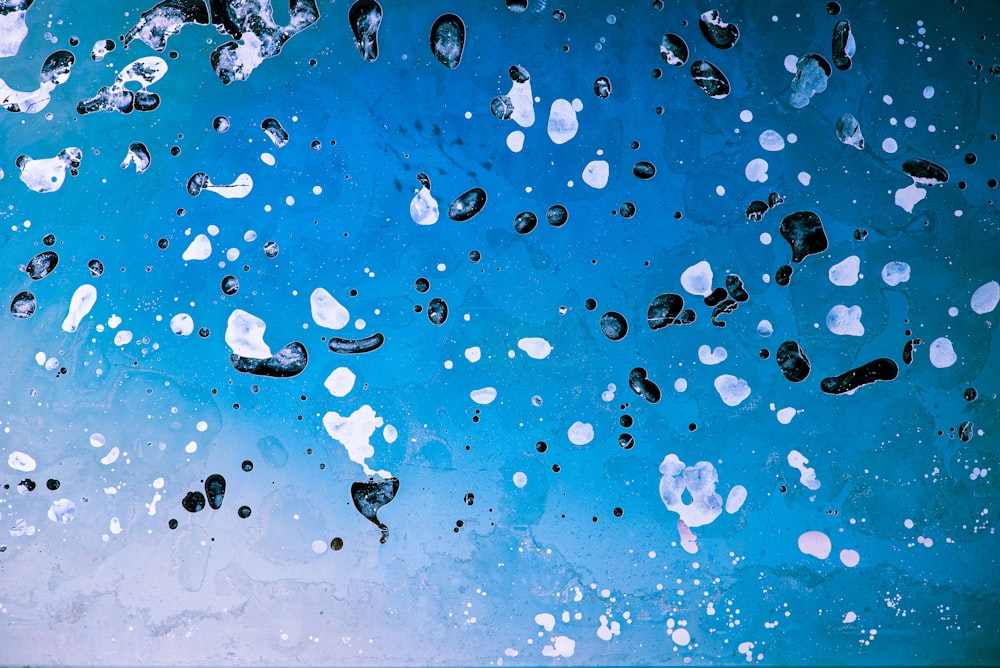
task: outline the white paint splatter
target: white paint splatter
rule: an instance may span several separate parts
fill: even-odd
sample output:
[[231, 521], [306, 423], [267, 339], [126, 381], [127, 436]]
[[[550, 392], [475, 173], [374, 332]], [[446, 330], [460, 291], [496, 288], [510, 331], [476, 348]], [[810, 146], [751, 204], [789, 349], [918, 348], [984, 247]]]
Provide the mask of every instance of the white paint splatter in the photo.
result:
[[567, 432], [568, 438], [573, 445], [585, 445], [591, 442], [594, 437], [594, 430], [592, 424], [576, 421], [569, 428]]

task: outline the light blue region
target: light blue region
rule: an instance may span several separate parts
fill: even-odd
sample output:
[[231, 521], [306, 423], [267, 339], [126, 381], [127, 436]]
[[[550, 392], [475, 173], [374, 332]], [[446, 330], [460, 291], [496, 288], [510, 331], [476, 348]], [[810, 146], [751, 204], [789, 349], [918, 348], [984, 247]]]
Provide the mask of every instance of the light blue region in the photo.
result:
[[[731, 50], [710, 46], [697, 27], [706, 5], [531, 1], [522, 13], [491, 3], [383, 2], [376, 61], [365, 62], [354, 42], [346, 2], [319, 2], [320, 18], [242, 80], [224, 86], [212, 69], [210, 52], [231, 38], [209, 25], [187, 25], [160, 51], [121, 38], [150, 6], [37, 0], [26, 12], [27, 35], [17, 56], [0, 59], [0, 78], [16, 90], [33, 90], [47, 55], [68, 48], [77, 62], [40, 114], [0, 113], [0, 250], [6, 278], [0, 330], [6, 377], [0, 407], [0, 663], [107, 665], [661, 665], [988, 665], [1000, 658], [997, 587], [997, 310], [979, 314], [969, 306], [974, 290], [1000, 278], [996, 216], [1000, 121], [997, 10], [988, 3], [845, 3], [835, 17], [823, 3], [742, 2], [718, 7], [741, 34]], [[370, 478], [323, 426], [328, 411], [348, 417], [367, 405], [382, 419], [365, 464], [399, 479], [398, 495], [377, 511], [389, 539], [355, 507], [350, 486]], [[305, 370], [287, 379], [236, 372], [224, 334], [236, 308], [264, 319], [271, 352], [298, 340], [309, 352]], [[76, 113], [134, 59], [156, 55], [167, 61], [167, 74], [148, 88], [162, 99], [155, 111]], [[692, 531], [696, 553], [661, 496], [661, 462], [672, 453], [688, 467], [681, 505], [719, 494], [744, 486], [746, 502]], [[786, 58], [816, 53], [831, 63], [831, 31], [846, 18], [858, 47], [849, 70], [834, 69], [806, 106], [796, 109]], [[53, 193], [33, 193], [19, 179], [18, 156], [46, 159], [73, 145], [83, 152], [79, 171]], [[681, 287], [681, 272], [705, 259], [717, 288], [738, 274], [750, 297], [713, 323], [713, 308]], [[529, 72], [536, 121], [529, 128], [493, 117], [490, 100], [511, 91], [513, 64]], [[828, 246], [795, 263], [780, 222], [799, 210], [819, 215]], [[467, 35], [459, 66], [448, 69], [430, 51], [430, 29], [445, 12], [460, 15]], [[949, 177], [906, 212], [894, 195], [914, 182], [902, 165], [918, 157], [947, 169]], [[885, 357], [899, 375], [834, 396], [820, 382]], [[663, 293], [680, 294], [696, 321], [651, 330], [646, 309]], [[313, 322], [309, 295], [323, 287], [350, 311], [351, 323], [336, 332]], [[552, 102], [580, 99], [579, 131], [560, 145], [545, 134]], [[188, 513], [181, 501], [215, 472], [227, 479], [223, 507]], [[185, 190], [198, 171], [224, 186], [249, 173], [255, 185], [242, 200]], [[725, 73], [733, 91], [714, 100], [691, 80], [695, 60], [708, 60]], [[441, 210], [436, 225], [418, 226], [408, 213], [422, 171]], [[797, 341], [811, 368], [801, 383], [788, 380], [775, 359], [784, 341]], [[93, 284], [98, 301], [73, 334], [61, 328], [75, 289]], [[483, 210], [464, 223], [448, 219], [449, 203], [476, 186], [489, 196]], [[834, 306], [860, 307], [863, 336], [836, 335], [826, 326]], [[380, 332], [386, 340], [378, 350], [353, 356], [330, 352], [329, 337], [362, 338]], [[680, 34], [691, 52], [685, 66], [669, 66], [658, 54], [664, 33]], [[834, 126], [845, 112], [855, 116], [866, 139], [863, 151], [840, 143]], [[834, 286], [828, 270], [853, 254], [861, 259], [857, 284]], [[46, 249], [60, 255], [52, 274], [33, 281], [21, 266]], [[746, 382], [751, 394], [731, 407], [715, 388], [724, 373]], [[119, 167], [131, 142], [143, 142], [153, 158], [147, 172]], [[640, 366], [662, 395], [652, 404], [630, 388], [630, 373]], [[342, 365], [357, 376], [346, 397], [334, 397], [323, 384]], [[799, 549], [801, 535], [825, 533], [832, 549], [822, 560]], [[951, 341], [958, 361], [937, 369], [927, 351], [942, 336]], [[609, 341], [599, 323], [612, 310], [629, 323], [624, 339]], [[593, 159], [609, 163], [607, 187], [589, 187], [582, 172]], [[806, 457], [821, 486], [811, 490], [788, 460], [793, 449]], [[184, 262], [181, 255], [198, 233], [211, 239], [211, 257]], [[24, 290], [37, 299], [34, 315], [18, 319], [6, 307]], [[752, 222], [745, 210], [774, 191], [785, 200]], [[543, 337], [553, 351], [536, 360], [517, 346], [526, 337]], [[291, 138], [279, 149], [260, 126], [276, 118]], [[593, 426], [593, 441], [574, 445], [567, 433], [576, 421]], [[766, 182], [750, 182], [744, 169], [756, 157], [768, 161]], [[181, 312], [194, 319], [192, 335], [176, 336], [168, 323]], [[435, 297], [449, 306], [445, 323], [432, 325], [426, 309]], [[544, 212], [558, 202], [570, 212], [565, 226], [548, 225]], [[782, 151], [765, 151], [757, 138], [770, 129], [785, 139]], [[107, 38], [118, 44], [100, 63], [90, 59], [91, 45]], [[526, 210], [539, 218], [530, 234], [516, 233], [513, 220]], [[31, 472], [3, 464], [17, 451], [36, 460]], [[718, 365], [698, 360], [702, 344], [728, 353]], [[469, 393], [495, 387], [496, 401], [480, 406]], [[227, 274], [239, 279], [239, 292], [226, 296], [219, 285]], [[648, 181], [632, 173], [639, 160], [657, 169]], [[515, 129], [526, 135], [520, 153], [505, 143]], [[595, 96], [594, 81], [610, 79], [610, 97]], [[788, 286], [777, 285], [776, 272], [793, 266]], [[212, 129], [217, 115], [231, 120], [225, 134]], [[274, 7], [275, 22], [289, 23], [287, 7]]]

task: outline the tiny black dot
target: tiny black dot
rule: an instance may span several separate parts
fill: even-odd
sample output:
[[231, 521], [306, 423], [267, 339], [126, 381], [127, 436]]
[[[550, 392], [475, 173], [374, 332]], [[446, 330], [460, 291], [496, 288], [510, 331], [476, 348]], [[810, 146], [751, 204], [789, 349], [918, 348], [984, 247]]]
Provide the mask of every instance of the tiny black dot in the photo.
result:
[[169, 528], [172, 530], [176, 529], [178, 525], [178, 521], [175, 519], [169, 519], [168, 524]]

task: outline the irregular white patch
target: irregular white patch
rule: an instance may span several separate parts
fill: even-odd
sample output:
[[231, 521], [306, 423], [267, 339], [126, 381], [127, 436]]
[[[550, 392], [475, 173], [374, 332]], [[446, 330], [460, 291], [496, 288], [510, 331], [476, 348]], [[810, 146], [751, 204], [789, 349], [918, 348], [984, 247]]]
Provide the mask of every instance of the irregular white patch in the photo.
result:
[[827, 558], [831, 552], [832, 546], [830, 539], [826, 534], [818, 531], [807, 531], [798, 537], [798, 547], [801, 552], [807, 555], [813, 556], [822, 560]]
[[728, 406], [737, 406], [751, 394], [751, 389], [746, 381], [730, 374], [722, 374], [715, 379], [714, 386], [723, 402]]
[[767, 161], [761, 158], [756, 158], [749, 161], [745, 168], [745, 177], [751, 182], [756, 182], [763, 183], [768, 180], [768, 176], [767, 172], [769, 167]]
[[8, 457], [8, 466], [15, 470], [23, 472], [30, 472], [35, 470], [37, 466], [36, 461], [29, 454], [19, 451], [12, 451]]
[[743, 505], [747, 497], [748, 491], [743, 485], [735, 485], [730, 491], [727, 497], [725, 507], [726, 512], [730, 514], [736, 513]]
[[182, 255], [182, 260], [187, 261], [199, 261], [207, 259], [212, 254], [212, 247], [211, 242], [208, 236], [204, 234], [198, 234], [190, 243]]
[[911, 273], [911, 268], [907, 263], [898, 261], [893, 261], [886, 264], [883, 268], [881, 274], [883, 281], [890, 286], [895, 286], [901, 283], [909, 281]]
[[227, 327], [224, 337], [226, 343], [238, 356], [256, 359], [267, 359], [272, 357], [272, 352], [263, 339], [266, 326], [264, 320], [240, 309], [235, 309], [228, 318]]
[[47, 515], [51, 521], [62, 524], [67, 524], [73, 521], [77, 515], [77, 509], [74, 502], [66, 498], [62, 498], [52, 502], [48, 510]]
[[546, 339], [539, 337], [526, 337], [518, 340], [517, 347], [526, 353], [530, 357], [534, 359], [544, 359], [550, 354], [553, 348]]
[[535, 616], [534, 620], [536, 624], [543, 627], [547, 632], [551, 632], [554, 628], [556, 621], [554, 616], [550, 613], [540, 613]]
[[206, 183], [202, 189], [210, 191], [228, 199], [238, 199], [243, 198], [250, 194], [253, 187], [253, 181], [251, 175], [242, 172], [231, 184], [213, 184], [210, 179], [206, 179]]
[[577, 133], [579, 129], [579, 123], [577, 117], [577, 111], [569, 101], [564, 99], [557, 99], [552, 102], [547, 127], [547, 133], [553, 143], [560, 145], [570, 141]]
[[575, 421], [569, 428], [567, 432], [568, 438], [573, 445], [585, 445], [591, 442], [594, 437], [594, 430], [591, 424], [579, 421]]
[[113, 446], [104, 457], [100, 460], [103, 465], [110, 465], [117, 461], [119, 457], [121, 452], [119, 446]]
[[785, 141], [781, 134], [773, 130], [768, 129], [761, 133], [759, 137], [759, 143], [762, 148], [767, 151], [774, 152], [781, 151], [785, 146]]
[[170, 321], [170, 328], [173, 333], [180, 336], [188, 336], [193, 332], [194, 328], [193, 320], [189, 314], [181, 313], [172, 317]]
[[860, 555], [856, 550], [845, 549], [840, 552], [839, 556], [842, 563], [847, 567], [851, 568], [856, 567], [860, 560]]
[[[0, 58], [11, 57], [17, 55], [20, 46], [27, 35], [28, 29], [25, 21], [26, 9], [12, 10], [7, 13], [0, 13]], [[22, 3], [14, 3], [7, 6], [15, 6]]]
[[[704, 526], [714, 521], [722, 512], [722, 497], [714, 491], [718, 478], [716, 470], [710, 462], [700, 461], [689, 468], [676, 455], [671, 453], [664, 458], [659, 467], [659, 471], [662, 475], [659, 487], [660, 496], [667, 509], [677, 514], [686, 527]], [[691, 500], [688, 504], [684, 502], [685, 489]]]
[[937, 368], [947, 368], [953, 365], [957, 360], [957, 356], [954, 350], [952, 342], [947, 337], [939, 337], [932, 342], [929, 347], [929, 356], [931, 364]]
[[795, 416], [797, 412], [794, 407], [786, 407], [777, 411], [776, 416], [779, 423], [786, 425], [790, 423]]
[[31, 190], [41, 193], [47, 193], [54, 192], [60, 189], [64, 182], [66, 169], [79, 164], [82, 159], [82, 151], [76, 147], [69, 147], [59, 152], [55, 157], [35, 160], [27, 156], [20, 157], [20, 180]]
[[371, 405], [363, 405], [346, 418], [333, 411], [327, 412], [322, 419], [324, 426], [331, 438], [341, 443], [348, 452], [350, 460], [362, 466], [366, 474], [371, 476], [377, 474], [384, 478], [388, 478], [392, 475], [387, 471], [376, 471], [370, 468], [365, 460], [373, 456], [375, 452], [370, 440], [376, 429], [382, 427], [384, 423], [383, 418], [377, 415]]
[[856, 305], [848, 307], [844, 305], [835, 305], [828, 313], [826, 319], [826, 324], [829, 330], [836, 335], [857, 336], [863, 336], [865, 332], [864, 328], [861, 322], [862, 311], [860, 307]]
[[350, 322], [350, 315], [347, 309], [324, 288], [317, 288], [310, 294], [310, 305], [312, 318], [317, 325], [325, 328], [337, 330], [342, 329]]
[[852, 611], [848, 611], [844, 616], [842, 623], [852, 623], [857, 620], [857, 614]]
[[970, 306], [973, 311], [978, 314], [984, 314], [992, 312], [1000, 302], [1000, 283], [994, 280], [986, 283], [975, 290], [970, 299]]
[[534, 102], [531, 87], [530, 78], [528, 81], [520, 82], [513, 81], [508, 96], [513, 107], [513, 112], [510, 118], [521, 127], [526, 128], [531, 126], [535, 123]]
[[122, 533], [122, 528], [119, 517], [112, 517], [109, 523], [109, 530], [113, 535], [117, 535]]
[[478, 362], [481, 358], [481, 349], [477, 346], [467, 348], [464, 352], [464, 355], [467, 360], [472, 363]]
[[792, 449], [787, 456], [788, 464], [799, 471], [800, 475], [800, 484], [813, 491], [817, 490], [821, 487], [821, 483], [816, 476], [815, 469], [806, 466], [810, 460], [797, 450]]
[[785, 68], [789, 73], [796, 74], [797, 72], [797, 65], [799, 57], [793, 54], [789, 54], [784, 58], [783, 63]]
[[678, 519], [677, 525], [681, 546], [684, 551], [690, 554], [696, 554], [698, 551], [697, 542], [697, 538], [688, 526], [682, 519]]
[[410, 203], [409, 210], [411, 218], [416, 224], [426, 226], [435, 224], [439, 218], [439, 207], [438, 203], [434, 197], [432, 197], [430, 189], [426, 187], [422, 187], [415, 194]]
[[92, 285], [86, 284], [82, 284], [72, 295], [70, 304], [67, 315], [63, 322], [61, 327], [64, 332], [71, 333], [76, 332], [82, 320], [91, 310], [96, 302], [97, 296], [96, 288]]
[[728, 354], [724, 347], [718, 346], [713, 349], [707, 345], [701, 345], [698, 350], [698, 356], [701, 363], [707, 365], [715, 365], [727, 360]]
[[552, 638], [552, 644], [545, 645], [542, 650], [543, 655], [549, 657], [560, 657], [567, 658], [572, 656], [575, 651], [575, 641], [567, 636], [561, 636], [557, 635]]
[[525, 137], [524, 133], [518, 129], [508, 134], [506, 141], [506, 145], [512, 152], [517, 153], [523, 149]]
[[916, 183], [914, 183], [904, 188], [899, 189], [895, 192], [894, 199], [895, 204], [908, 213], [912, 213], [914, 206], [926, 197], [927, 191], [918, 187]]
[[609, 178], [609, 165], [607, 161], [603, 160], [595, 160], [588, 163], [585, 167], [582, 173], [582, 180], [589, 186], [596, 189], [602, 189], [607, 185]]
[[711, 267], [707, 261], [703, 260], [691, 266], [682, 272], [680, 279], [681, 286], [688, 292], [693, 295], [706, 296], [712, 292], [712, 287], [713, 273]]
[[332, 371], [324, 382], [324, 387], [335, 397], [342, 398], [351, 392], [355, 383], [356, 378], [356, 374], [347, 367], [338, 367]]
[[857, 255], [852, 255], [831, 267], [828, 273], [829, 281], [837, 286], [842, 286], [846, 287], [855, 285], [859, 281], [860, 259]]
[[470, 392], [470, 398], [476, 403], [482, 405], [487, 405], [493, 402], [497, 396], [497, 390], [492, 387], [482, 387], [484, 388], [477, 389]]
[[600, 626], [597, 630], [597, 635], [601, 640], [609, 641], [613, 638], [611, 637], [621, 635], [620, 623], [616, 621], [611, 621], [609, 627], [609, 621], [607, 615], [602, 614], [600, 617]]

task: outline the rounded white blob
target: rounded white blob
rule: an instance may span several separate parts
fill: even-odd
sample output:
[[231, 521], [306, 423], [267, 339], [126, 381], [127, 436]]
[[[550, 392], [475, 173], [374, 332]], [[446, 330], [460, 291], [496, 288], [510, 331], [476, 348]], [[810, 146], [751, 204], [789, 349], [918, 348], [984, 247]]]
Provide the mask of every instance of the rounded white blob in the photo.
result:
[[787, 71], [792, 74], [797, 74], [797, 65], [799, 57], [792, 54], [788, 54], [784, 59], [783, 63], [786, 70]]
[[930, 99], [935, 95], [935, 90], [933, 86], [927, 85], [923, 90], [922, 94], [925, 99]]
[[464, 355], [467, 360], [472, 363], [478, 362], [481, 358], [481, 349], [477, 346], [467, 348], [464, 352]]
[[761, 158], [754, 158], [748, 162], [745, 168], [745, 177], [751, 182], [758, 182], [763, 183], [768, 180], [768, 176], [767, 172], [769, 167], [767, 161]]
[[324, 387], [335, 397], [342, 398], [351, 392], [356, 380], [356, 375], [353, 371], [346, 367], [338, 367], [332, 371], [324, 382]]
[[857, 255], [853, 255], [832, 266], [828, 272], [829, 281], [837, 286], [849, 287], [854, 285], [859, 281], [860, 259]]
[[789, 424], [795, 416], [797, 411], [794, 407], [787, 407], [781, 409], [776, 412], [776, 417], [780, 424]]
[[736, 513], [743, 505], [747, 497], [748, 491], [743, 485], [735, 485], [730, 491], [726, 498], [725, 509], [727, 513], [732, 514]]
[[100, 433], [93, 433], [90, 437], [89, 441], [92, 446], [96, 448], [105, 446], [106, 441], [105, 436]]
[[773, 325], [767, 320], [762, 320], [758, 322], [757, 330], [758, 334], [763, 337], [770, 337], [774, 333]]
[[398, 438], [398, 429], [393, 425], [389, 424], [384, 427], [382, 432], [383, 438], [387, 443], [391, 444], [395, 442]]
[[699, 361], [703, 364], [708, 365], [716, 365], [726, 360], [728, 356], [726, 349], [720, 346], [715, 347], [714, 349], [707, 345], [701, 345], [698, 350]]
[[684, 627], [678, 627], [672, 632], [671, 637], [672, 641], [677, 645], [682, 646], [686, 646], [691, 642], [690, 634]]
[[680, 279], [681, 286], [691, 294], [701, 296], [708, 296], [712, 291], [712, 287], [713, 273], [711, 267], [707, 261], [703, 260], [683, 270]]
[[769, 129], [761, 133], [758, 140], [761, 147], [765, 150], [771, 152], [781, 151], [785, 146], [785, 141], [781, 134], [773, 130]]
[[48, 510], [47, 515], [50, 520], [57, 523], [67, 524], [73, 521], [77, 515], [77, 509], [74, 502], [66, 498], [62, 498], [52, 502]]
[[526, 337], [518, 340], [517, 347], [526, 353], [530, 357], [534, 359], [543, 359], [549, 355], [553, 348], [544, 338], [536, 337]]
[[172, 317], [170, 321], [170, 328], [173, 333], [180, 336], [187, 336], [193, 333], [194, 327], [193, 319], [187, 313], [181, 313]]
[[336, 330], [344, 328], [350, 321], [350, 316], [348, 310], [324, 288], [317, 288], [310, 294], [310, 306], [312, 318], [318, 326]]
[[839, 556], [842, 563], [846, 566], [850, 568], [856, 567], [860, 560], [860, 555], [856, 550], [845, 549], [840, 552]]
[[821, 559], [826, 559], [829, 555], [832, 549], [832, 544], [829, 537], [824, 533], [817, 531], [807, 531], [798, 537], [798, 548], [803, 553]]
[[516, 153], [520, 152], [523, 148], [525, 137], [524, 133], [520, 130], [516, 130], [507, 135], [506, 142], [507, 147], [513, 152]]
[[571, 443], [575, 445], [585, 445], [591, 442], [594, 437], [594, 430], [592, 424], [576, 421], [569, 428], [567, 432], [568, 437]]
[[974, 312], [981, 315], [992, 312], [1000, 302], [1000, 283], [994, 280], [986, 283], [975, 290], [970, 299], [970, 306]]
[[497, 390], [492, 387], [485, 387], [483, 388], [477, 389], [470, 392], [470, 398], [476, 403], [482, 405], [487, 405], [493, 402], [497, 396]]
[[312, 551], [317, 554], [321, 554], [327, 551], [327, 543], [323, 540], [314, 540], [311, 544]]
[[596, 189], [603, 189], [607, 185], [609, 178], [609, 163], [604, 160], [595, 160], [588, 163], [585, 167], [582, 173], [582, 180], [589, 186]]
[[723, 402], [728, 406], [737, 406], [750, 396], [751, 392], [751, 388], [746, 381], [730, 374], [722, 374], [715, 379], [714, 386]]
[[29, 455], [20, 451], [12, 451], [8, 457], [8, 466], [15, 470], [23, 472], [30, 472], [35, 470], [37, 466], [36, 461]]
[[194, 260], [198, 261], [207, 259], [212, 254], [212, 247], [211, 242], [208, 236], [204, 234], [198, 234], [192, 241], [182, 255], [183, 261], [190, 261]]
[[931, 364], [937, 368], [948, 368], [955, 364], [957, 360], [957, 356], [954, 350], [952, 342], [947, 337], [939, 337], [932, 342], [929, 347], [929, 356]]
[[896, 153], [898, 149], [898, 145], [895, 139], [888, 137], [883, 140], [882, 145], [882, 150], [888, 154], [892, 154]]
[[848, 307], [844, 305], [835, 305], [828, 313], [826, 319], [826, 324], [829, 330], [834, 334], [842, 336], [863, 336], [865, 332], [863, 325], [861, 322], [862, 310], [859, 306], [855, 305]]
[[275, 158], [272, 154], [265, 152], [260, 155], [260, 160], [265, 164], [270, 166], [274, 166], [276, 162]]
[[753, 113], [749, 110], [744, 109], [740, 113], [740, 118], [742, 122], [748, 123], [753, 120]]
[[513, 475], [512, 480], [515, 486], [519, 488], [524, 488], [527, 482], [527, 477], [525, 473], [518, 471]]
[[811, 182], [811, 175], [808, 173], [803, 171], [798, 173], [797, 177], [799, 182], [804, 186], [809, 186]]
[[772, 237], [770, 233], [764, 232], [759, 235], [760, 244], [765, 245], [770, 245], [772, 241]]

